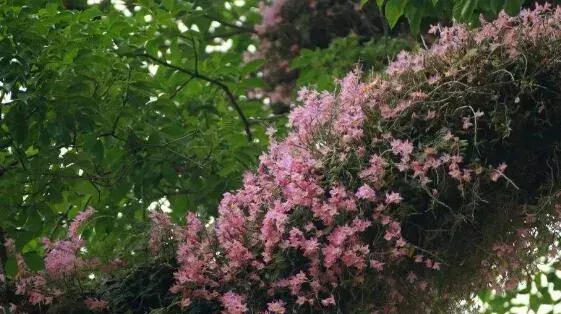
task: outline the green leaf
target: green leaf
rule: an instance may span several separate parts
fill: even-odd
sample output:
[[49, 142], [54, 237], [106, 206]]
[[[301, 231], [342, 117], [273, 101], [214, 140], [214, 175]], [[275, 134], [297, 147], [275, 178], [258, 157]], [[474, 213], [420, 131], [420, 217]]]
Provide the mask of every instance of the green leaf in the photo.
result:
[[95, 198], [93, 199], [98, 199], [98, 191], [94, 185], [89, 181], [84, 179], [85, 180], [79, 180], [74, 186], [74, 191], [84, 196], [91, 196]]
[[524, 1], [525, 0], [506, 0], [504, 8], [506, 12], [510, 15], [516, 15], [520, 10]]
[[17, 273], [17, 262], [15, 258], [16, 257], [9, 256], [6, 262], [5, 269], [6, 267], [6, 274], [11, 277], [14, 277]]
[[170, 11], [174, 11], [173, 10], [175, 6], [175, 0], [163, 0], [162, 3], [164, 7], [165, 8]]
[[80, 19], [85, 22], [86, 22], [94, 18], [95, 17], [102, 16], [103, 14], [99, 8], [98, 6], [93, 6], [83, 11], [82, 12], [80, 15]]
[[262, 68], [265, 62], [265, 60], [261, 59], [255, 59], [257, 60], [253, 60], [244, 65], [241, 71], [242, 76], [243, 75], [247, 74], [252, 73]]
[[11, 132], [14, 138], [17, 143], [22, 144], [26, 140], [28, 132], [28, 124], [26, 115], [25, 108], [22, 103], [16, 103], [6, 116], [6, 121]]
[[23, 257], [30, 269], [34, 271], [38, 271], [42, 269], [43, 267], [43, 260], [39, 253], [35, 251], [24, 253]]
[[[362, 9], [364, 6], [365, 5], [370, 1], [368, 0], [361, 0], [360, 3], [360, 8]], [[378, 0], [377, 1], [378, 3]]]
[[405, 16], [407, 17], [410, 27], [412, 34], [416, 34], [420, 33], [420, 28], [421, 22], [423, 15], [423, 7], [418, 7], [414, 5], [412, 4], [414, 3], [410, 3], [405, 11]]
[[385, 16], [391, 28], [393, 28], [397, 23], [399, 19], [403, 14], [405, 8], [409, 1], [407, 0], [388, 0], [385, 6]]
[[531, 296], [530, 294], [529, 304], [529, 308], [535, 312], [536, 313], [537, 313], [541, 305], [540, 298], [539, 300], [538, 296], [532, 294]]
[[453, 17], [458, 20], [463, 21], [469, 20], [473, 15], [478, 3], [478, 0], [460, 0], [454, 4], [453, 11]]

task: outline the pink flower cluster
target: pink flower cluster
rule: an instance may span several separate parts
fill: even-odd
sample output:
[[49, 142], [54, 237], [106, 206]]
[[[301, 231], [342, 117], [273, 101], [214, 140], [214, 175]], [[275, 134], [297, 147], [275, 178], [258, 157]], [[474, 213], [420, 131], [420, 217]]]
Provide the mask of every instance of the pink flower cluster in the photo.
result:
[[74, 275], [84, 269], [97, 262], [83, 259], [80, 255], [80, 250], [84, 247], [85, 243], [81, 238], [78, 230], [82, 224], [91, 218], [94, 213], [93, 208], [89, 207], [85, 211], [78, 213], [71, 222], [68, 229], [68, 239], [62, 240], [58, 240], [53, 243], [48, 239], [42, 240], [45, 246], [46, 254], [44, 261], [47, 274], [52, 280], [60, 280]]
[[149, 247], [153, 255], [155, 255], [159, 253], [165, 243], [168, 243], [173, 240], [174, 235], [176, 232], [176, 226], [171, 220], [169, 216], [162, 212], [158, 211], [153, 211], [148, 216], [151, 222], [151, 226], [149, 243]]
[[[525, 12], [516, 18], [503, 15], [474, 32], [458, 25], [449, 28], [435, 27], [432, 32], [440, 34], [441, 40], [428, 50], [413, 54], [403, 53], [389, 66], [386, 77], [378, 76], [365, 83], [360, 82], [360, 71], [353, 71], [341, 80], [337, 94], [315, 92], [304, 88], [298, 95], [303, 105], [294, 109], [290, 115], [291, 133], [282, 142], [272, 141], [268, 152], [261, 156], [258, 171], [246, 175], [243, 188], [234, 193], [226, 193], [219, 207], [219, 217], [215, 226], [205, 227], [192, 214], [176, 257], [180, 265], [172, 291], [182, 294], [185, 306], [198, 299], [215, 300], [223, 305], [225, 313], [286, 313], [288, 308], [323, 310], [339, 306], [345, 300], [336, 297], [359, 289], [367, 283], [370, 290], [362, 309], [393, 314], [408, 295], [431, 295], [435, 290], [427, 280], [435, 272], [449, 266], [440, 257], [439, 248], [424, 248], [408, 241], [404, 235], [407, 219], [406, 209], [414, 205], [401, 191], [403, 184], [415, 187], [447, 212], [451, 210], [439, 201], [439, 180], [456, 182], [459, 189], [476, 181], [491, 185], [501, 177], [506, 177], [506, 164], [486, 170], [478, 163], [465, 163], [460, 139], [468, 132], [459, 125], [455, 130], [443, 129], [441, 139], [428, 143], [419, 142], [402, 133], [393, 133], [392, 123], [412, 113], [412, 120], [422, 116], [428, 122], [439, 119], [439, 113], [419, 105], [431, 100], [430, 87], [458, 73], [453, 67], [428, 69], [428, 62], [451, 64], [476, 42], [481, 50], [505, 49], [507, 58], [517, 58], [514, 50], [537, 39], [561, 38], [561, 8], [550, 14], [547, 6]], [[425, 76], [425, 90], [408, 88], [408, 75], [422, 72]], [[500, 258], [509, 254], [511, 246], [497, 245], [493, 252]], [[483, 119], [484, 113], [474, 107], [470, 123]]]
[[259, 4], [259, 7], [262, 18], [262, 23], [256, 26], [256, 30], [260, 33], [265, 33], [268, 28], [275, 28], [282, 20], [282, 14], [281, 16], [283, 6], [290, 0], [276, 0], [272, 4], [266, 5], [262, 0]]
[[48, 286], [48, 281], [47, 276], [43, 273], [34, 273], [30, 271], [23, 257], [16, 249], [14, 239], [7, 239], [4, 245], [7, 249], [8, 253], [15, 256], [17, 263], [18, 272], [15, 278], [16, 290], [16, 294], [25, 295], [31, 305], [44, 304], [51, 304], [55, 298], [61, 294], [60, 290], [54, 290]]
[[[9, 254], [14, 255], [17, 261], [18, 271], [15, 278], [16, 294], [25, 296], [30, 305], [50, 305], [57, 299], [62, 298], [74, 279], [83, 276], [84, 270], [92, 270], [96, 268], [103, 269], [108, 267], [100, 265], [97, 260], [83, 257], [81, 251], [85, 246], [85, 242], [81, 237], [79, 230], [92, 217], [95, 212], [93, 208], [89, 207], [77, 214], [68, 226], [68, 237], [51, 242], [48, 238], [43, 239], [45, 251], [44, 263], [45, 267], [44, 271], [33, 272], [29, 269], [23, 257], [16, 249], [13, 240], [8, 239], [5, 244]], [[84, 302], [91, 309], [97, 311], [107, 309], [108, 302], [98, 299], [88, 299]], [[114, 267], [122, 263], [118, 260], [109, 263], [109, 267]]]
[[109, 309], [109, 305], [108, 301], [97, 298], [91, 298], [87, 297], [85, 301], [86, 306], [92, 311], [97, 312], [99, 312], [104, 311]]

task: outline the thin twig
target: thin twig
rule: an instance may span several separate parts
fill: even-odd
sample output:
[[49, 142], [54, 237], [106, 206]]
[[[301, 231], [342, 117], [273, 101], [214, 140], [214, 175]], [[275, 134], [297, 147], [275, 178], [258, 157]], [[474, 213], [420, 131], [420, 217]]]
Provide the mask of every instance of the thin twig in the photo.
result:
[[212, 16], [208, 14], [205, 14], [202, 16], [213, 21], [219, 22], [222, 25], [232, 28], [251, 33], [253, 33], [257, 34], [257, 32], [254, 28], [242, 26], [239, 26], [235, 24], [228, 22], [225, 21], [216, 17]]
[[166, 61], [148, 54], [144, 53], [135, 55], [139, 57], [144, 57], [149, 59], [159, 64], [178, 71], [210, 83], [220, 88], [226, 95], [230, 103], [234, 108], [238, 114], [243, 124], [246, 135], [249, 141], [253, 141], [253, 137], [250, 129], [250, 125], [248, 121], [240, 107], [236, 97], [225, 83], [200, 73], [171, 64]]

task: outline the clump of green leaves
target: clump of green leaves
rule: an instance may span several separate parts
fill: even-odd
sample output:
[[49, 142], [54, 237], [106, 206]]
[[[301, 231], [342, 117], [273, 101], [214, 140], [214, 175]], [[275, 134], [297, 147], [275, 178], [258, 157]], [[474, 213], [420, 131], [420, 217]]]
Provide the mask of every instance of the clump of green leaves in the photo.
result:
[[319, 90], [333, 90], [335, 86], [334, 78], [340, 78], [357, 66], [376, 72], [382, 71], [391, 59], [401, 50], [414, 50], [417, 45], [415, 41], [411, 39], [395, 37], [382, 37], [378, 39], [373, 39], [363, 42], [359, 36], [353, 35], [334, 39], [326, 49], [303, 49], [298, 56], [292, 61], [291, 66], [299, 72], [300, 74], [296, 82], [297, 87], [313, 86]]

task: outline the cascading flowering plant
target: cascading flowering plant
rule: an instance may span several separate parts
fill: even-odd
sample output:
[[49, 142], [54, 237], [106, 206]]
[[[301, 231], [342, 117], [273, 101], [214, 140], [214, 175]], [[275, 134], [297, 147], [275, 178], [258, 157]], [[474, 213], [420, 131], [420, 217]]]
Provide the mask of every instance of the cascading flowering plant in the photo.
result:
[[[338, 91], [331, 93], [301, 89], [298, 100], [303, 104], [290, 113], [291, 133], [282, 141], [272, 138], [269, 150], [261, 156], [258, 169], [245, 175], [243, 189], [223, 195], [216, 224], [205, 225], [193, 212], [187, 215], [185, 228], [176, 227], [163, 213], [152, 213], [153, 226], [149, 245], [155, 254], [168, 240], [177, 242], [175, 281], [170, 290], [179, 295], [182, 309], [203, 312], [210, 303], [226, 314], [257, 313], [415, 313], [437, 311], [453, 313], [467, 304], [461, 302], [482, 288], [509, 289], [532, 270], [537, 258], [556, 251], [554, 241], [561, 231], [561, 164], [556, 158], [561, 142], [561, 59], [561, 9], [538, 4], [534, 10], [525, 10], [515, 18], [502, 13], [498, 19], [472, 31], [461, 25], [431, 28], [441, 39], [429, 49], [414, 54], [402, 53], [388, 68], [385, 74], [364, 78], [357, 69], [338, 82]], [[79, 256], [83, 242], [77, 230], [94, 212], [87, 209], [70, 224], [68, 238], [46, 243], [45, 272], [30, 272], [10, 241], [5, 245], [18, 260], [17, 290], [32, 304], [51, 304], [63, 293], [57, 284], [99, 263]], [[84, 301], [92, 310], [105, 310], [109, 302], [91, 297]]]
[[555, 210], [556, 196], [548, 191], [559, 189], [558, 176], [545, 174], [545, 165], [554, 163], [555, 144], [560, 142], [559, 74], [561, 70], [561, 8], [537, 5], [534, 10], [524, 10], [517, 18], [501, 13], [498, 19], [472, 31], [461, 25], [449, 27], [435, 26], [432, 30], [441, 40], [429, 49], [413, 54], [403, 52], [388, 68], [386, 74], [373, 76], [361, 83], [361, 71], [354, 71], [341, 80], [336, 93], [301, 90], [298, 99], [302, 104], [290, 113], [291, 133], [279, 143], [272, 137], [269, 151], [261, 156], [258, 171], [246, 174], [242, 190], [223, 195], [216, 226], [207, 228], [191, 213], [177, 252], [179, 266], [172, 292], [180, 293], [183, 307], [195, 307], [201, 299], [220, 303], [226, 313], [326, 313], [408, 313], [440, 308], [451, 311], [460, 307], [460, 301], [482, 288], [512, 288], [531, 268], [535, 259], [549, 250], [554, 237], [559, 235], [559, 212]]

